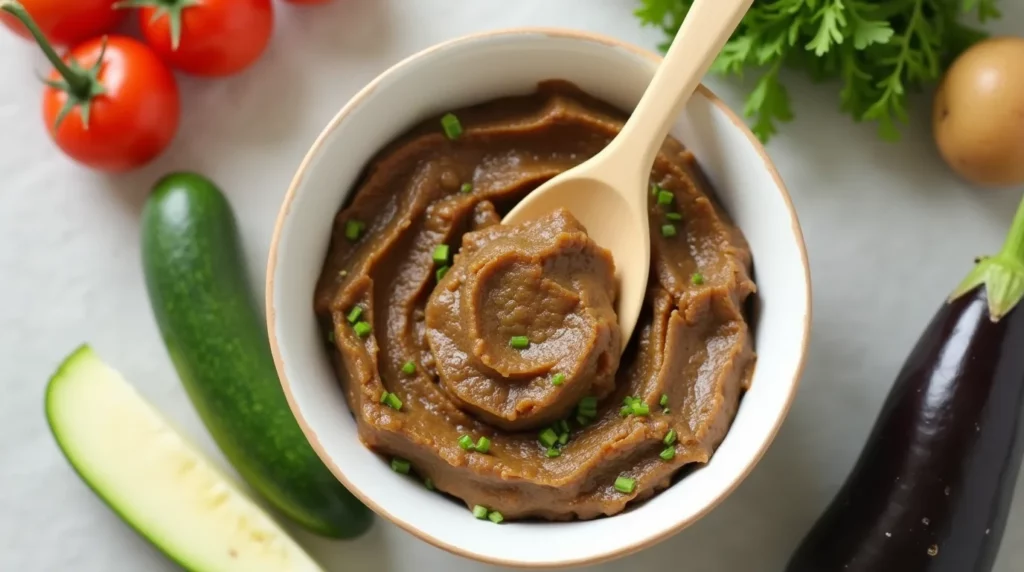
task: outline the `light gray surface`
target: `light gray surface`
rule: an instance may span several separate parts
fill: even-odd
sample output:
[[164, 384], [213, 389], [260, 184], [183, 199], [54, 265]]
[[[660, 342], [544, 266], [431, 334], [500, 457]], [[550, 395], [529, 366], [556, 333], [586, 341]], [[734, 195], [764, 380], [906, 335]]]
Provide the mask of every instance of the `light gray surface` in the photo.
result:
[[[172, 565], [130, 531], [83, 486], [64, 461], [48, 433], [42, 412], [42, 390], [54, 366], [74, 347], [86, 340], [207, 449], [215, 451], [176, 379], [151, 318], [139, 266], [138, 218], [147, 187], [162, 173], [178, 168], [206, 172], [228, 192], [238, 214], [254, 281], [261, 290], [270, 233], [280, 199], [300, 159], [323, 125], [354, 92], [390, 65], [424, 47], [464, 33], [521, 25], [563, 26], [605, 33], [651, 48], [660, 40], [656, 31], [640, 29], [631, 15], [633, 0], [335, 0], [330, 5], [298, 9], [278, 3], [278, 22], [272, 46], [260, 63], [242, 76], [218, 82], [182, 78], [184, 117], [179, 136], [166, 156], [139, 172], [115, 177], [92, 173], [70, 163], [50, 144], [40, 119], [37, 71], [45, 69], [32, 46], [0, 33], [0, 365], [0, 570], [100, 572], [173, 569]], [[833, 86], [813, 86], [796, 77], [791, 89], [798, 118], [768, 147], [795, 201], [807, 239], [814, 284], [814, 332], [802, 387], [789, 418], [764, 460], [733, 496], [697, 525], [647, 551], [594, 570], [683, 569], [694, 572], [776, 571], [848, 472], [904, 355], [942, 299], [969, 268], [973, 256], [997, 249], [1021, 192], [976, 190], [954, 180], [934, 154], [928, 131], [928, 98], [915, 99], [914, 124], [901, 144], [877, 142], [871, 126], [857, 126], [837, 113]], [[454, 572], [497, 570], [437, 550], [380, 520], [369, 535], [354, 542], [329, 542], [295, 533], [332, 570], [447, 570]], [[1024, 571], [1024, 493], [1015, 502], [997, 571]], [[1005, 32], [1024, 28], [1024, 3], [1007, 1], [1005, 20], [993, 28]], [[742, 93], [738, 87], [713, 80], [710, 84], [735, 107]]]

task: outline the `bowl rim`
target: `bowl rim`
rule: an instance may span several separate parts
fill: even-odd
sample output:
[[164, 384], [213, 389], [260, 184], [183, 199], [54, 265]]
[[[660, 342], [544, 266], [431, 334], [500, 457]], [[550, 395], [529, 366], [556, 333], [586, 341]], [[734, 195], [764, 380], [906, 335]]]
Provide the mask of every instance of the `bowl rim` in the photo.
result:
[[274, 305], [275, 277], [280, 237], [293, 201], [311, 163], [328, 137], [378, 86], [391, 73], [432, 53], [457, 45], [500, 36], [537, 35], [594, 42], [633, 53], [657, 64], [663, 59], [658, 54], [625, 41], [599, 33], [564, 28], [524, 26], [472, 33], [438, 43], [417, 52], [388, 67], [354, 95], [332, 118], [317, 137], [301, 161], [283, 199], [274, 225], [269, 249], [265, 287], [266, 322], [272, 355], [288, 405], [306, 438], [320, 459], [347, 490], [374, 512], [421, 540], [455, 555], [488, 564], [526, 569], [561, 569], [603, 563], [646, 549], [676, 534], [704, 517], [734, 492], [749, 475], [774, 441], [794, 402], [806, 364], [812, 319], [812, 296], [809, 264], [804, 237], [791, 197], [777, 169], [761, 143], [743, 120], [702, 82], [696, 89], [725, 115], [747, 138], [764, 163], [789, 212], [803, 270], [806, 295], [804, 320], [799, 360], [781, 413], [769, 432], [768, 437], [750, 461], [722, 493], [709, 501], [702, 511], [650, 537], [611, 552], [569, 561], [523, 562], [469, 552], [433, 537], [385, 510], [348, 481], [324, 449], [314, 429], [310, 427], [295, 401], [276, 336], [276, 313]]

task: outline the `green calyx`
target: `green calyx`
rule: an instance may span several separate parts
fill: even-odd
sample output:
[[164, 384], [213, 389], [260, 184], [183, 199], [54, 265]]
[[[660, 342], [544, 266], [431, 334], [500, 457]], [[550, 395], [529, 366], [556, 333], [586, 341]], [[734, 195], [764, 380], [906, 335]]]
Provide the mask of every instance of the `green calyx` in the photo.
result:
[[164, 17], [168, 18], [171, 37], [171, 49], [176, 52], [180, 44], [182, 24], [182, 15], [185, 9], [199, 4], [199, 0], [123, 0], [112, 4], [117, 9], [129, 9], [152, 8], [156, 9], [149, 22], [155, 22]]
[[104, 94], [105, 90], [98, 77], [101, 70], [106, 49], [106, 37], [104, 37], [99, 56], [90, 68], [85, 68], [72, 58], [66, 63], [57, 53], [29, 14], [19, 2], [12, 0], [2, 0], [0, 4], [0, 10], [9, 13], [23, 23], [50, 62], [61, 76], [61, 80], [43, 80], [50, 88], [67, 93], [67, 99], [64, 106], [57, 115], [53, 129], [57, 129], [68, 114], [75, 108], [79, 108], [83, 127], [87, 130], [92, 101], [98, 96]]
[[1009, 232], [1002, 248], [995, 256], [980, 258], [976, 266], [951, 295], [950, 301], [957, 299], [981, 285], [985, 285], [991, 321], [996, 322], [1012, 310], [1024, 297], [1024, 200], [1022, 200], [1013, 221]]

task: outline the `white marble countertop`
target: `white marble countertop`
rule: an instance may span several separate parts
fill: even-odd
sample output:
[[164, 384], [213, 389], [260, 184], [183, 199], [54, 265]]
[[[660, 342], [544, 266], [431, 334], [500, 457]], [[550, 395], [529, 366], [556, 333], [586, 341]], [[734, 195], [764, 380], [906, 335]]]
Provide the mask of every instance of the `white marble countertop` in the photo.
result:
[[[325, 123], [351, 95], [390, 64], [436, 42], [470, 32], [521, 25], [565, 26], [609, 34], [651, 48], [661, 39], [655, 31], [640, 29], [631, 14], [635, 0], [335, 0], [327, 6], [300, 8], [276, 3], [278, 19], [271, 49], [255, 67], [238, 77], [216, 82], [181, 78], [185, 114], [179, 135], [166, 155], [140, 172], [112, 177], [83, 170], [63, 157], [49, 141], [41, 121], [37, 73], [46, 69], [33, 47], [2, 30], [0, 42], [0, 365], [0, 571], [96, 572], [174, 570], [174, 566], [129, 529], [79, 481], [60, 454], [47, 430], [42, 410], [43, 385], [63, 356], [86, 340], [211, 453], [216, 451], [182, 391], [152, 320], [139, 264], [139, 215], [148, 187], [165, 171], [187, 168], [208, 174], [228, 193], [238, 215], [254, 282], [261, 288], [271, 229], [281, 197], [302, 155]], [[975, 255], [997, 250], [1021, 192], [975, 190], [955, 180], [939, 161], [929, 138], [927, 98], [914, 98], [913, 124], [900, 144], [880, 143], [869, 125], [855, 125], [836, 111], [836, 89], [793, 78], [791, 86], [797, 118], [768, 146], [792, 194], [804, 229], [813, 273], [815, 327], [801, 392], [777, 440], [752, 475], [724, 504], [693, 527], [641, 554], [593, 568], [604, 571], [684, 569], [694, 572], [777, 571], [848, 472], [903, 358], [937, 306], [968, 270]], [[457, 572], [497, 570], [445, 553], [380, 520], [370, 533], [357, 541], [331, 542], [295, 533], [332, 570], [446, 570]], [[1024, 488], [1019, 486], [997, 571], [1024, 572]], [[1006, 1], [1004, 20], [991, 28], [1006, 33], [1024, 28], [1024, 2]], [[736, 108], [743, 93], [738, 86], [713, 80], [709, 83]]]

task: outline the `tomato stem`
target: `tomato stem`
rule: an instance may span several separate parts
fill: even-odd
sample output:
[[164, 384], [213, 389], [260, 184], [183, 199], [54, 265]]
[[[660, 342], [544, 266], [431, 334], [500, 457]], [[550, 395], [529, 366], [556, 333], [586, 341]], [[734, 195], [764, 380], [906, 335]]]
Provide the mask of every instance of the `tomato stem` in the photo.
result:
[[91, 77], [80, 70], [72, 69], [57, 53], [31, 16], [20, 3], [14, 0], [1, 0], [0, 9], [10, 14], [22, 22], [33, 37], [45, 55], [67, 84], [67, 88], [70, 93], [80, 98], [86, 98], [93, 90]]

